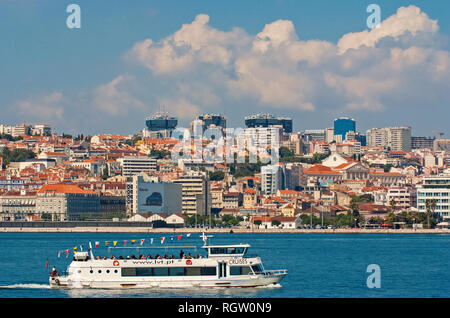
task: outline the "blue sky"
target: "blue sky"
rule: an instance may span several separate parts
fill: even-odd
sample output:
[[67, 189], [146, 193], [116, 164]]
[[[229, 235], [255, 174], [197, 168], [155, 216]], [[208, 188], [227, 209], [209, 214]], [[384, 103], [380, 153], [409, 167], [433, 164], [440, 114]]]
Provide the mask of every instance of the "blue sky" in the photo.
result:
[[[102, 132], [127, 134], [136, 132], [144, 128], [144, 118], [154, 113], [163, 103], [169, 112], [180, 118], [180, 125], [185, 126], [198, 114], [211, 112], [226, 114], [230, 127], [242, 127], [244, 115], [262, 112], [294, 117], [294, 130], [330, 127], [336, 116], [350, 116], [356, 118], [358, 130], [396, 125], [412, 125], [414, 135], [432, 135], [432, 129], [443, 131], [448, 136], [449, 98], [442, 93], [447, 89], [450, 70], [448, 63], [450, 24], [450, 2], [434, 0], [422, 1], [323, 1], [255, 1], [62, 1], [0, 0], [0, 106], [3, 112], [1, 123], [48, 122], [59, 132], [93, 134]], [[334, 54], [343, 35], [368, 31], [366, 7], [372, 2], [381, 6], [381, 21], [397, 15], [399, 8], [413, 5], [421, 11], [407, 19], [419, 22], [411, 26], [399, 18], [389, 25], [381, 26], [386, 30], [392, 26], [392, 35], [375, 35], [374, 45], [368, 48], [360, 45], [342, 54]], [[190, 30], [223, 36], [219, 41], [212, 36], [210, 42], [203, 41], [196, 50], [189, 41], [199, 41], [186, 31], [183, 35], [189, 47], [165, 46], [164, 40], [175, 43], [174, 37], [183, 25], [193, 26]], [[162, 70], [158, 60], [159, 48], [179, 50], [168, 63], [175, 63], [178, 58], [188, 58], [190, 62]], [[66, 25], [66, 6], [74, 2], [81, 7], [81, 29], [68, 29]], [[257, 54], [251, 48], [259, 38], [265, 35], [271, 49]], [[287, 36], [289, 41], [275, 48], [274, 44], [279, 36]], [[132, 50], [149, 38], [153, 44], [138, 51]], [[284, 54], [298, 54], [288, 61], [284, 61]], [[430, 29], [433, 21], [437, 22], [438, 30]], [[324, 46], [317, 49], [313, 44], [319, 42]], [[218, 55], [227, 52], [227, 56], [213, 56], [211, 52]], [[312, 60], [319, 53], [320, 61]], [[410, 63], [398, 64], [410, 58]]]

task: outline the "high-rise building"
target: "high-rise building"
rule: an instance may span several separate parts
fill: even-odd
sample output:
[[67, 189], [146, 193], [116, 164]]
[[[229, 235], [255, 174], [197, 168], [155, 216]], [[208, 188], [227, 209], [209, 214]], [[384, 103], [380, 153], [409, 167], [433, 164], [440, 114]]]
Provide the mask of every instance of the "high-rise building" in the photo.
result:
[[223, 131], [226, 127], [226, 117], [222, 115], [216, 114], [203, 114], [199, 116], [196, 119], [201, 121], [203, 132], [207, 129], [210, 128], [217, 128]]
[[243, 131], [246, 138], [251, 140], [253, 146], [265, 148], [269, 146], [272, 146], [276, 148], [279, 147], [280, 142], [281, 138], [282, 128], [278, 126], [276, 127], [263, 127], [247, 128]]
[[341, 141], [344, 141], [346, 138], [346, 134], [349, 132], [356, 132], [356, 123], [354, 119], [347, 117], [339, 117], [341, 118], [336, 118], [334, 121], [334, 135], [337, 136], [341, 136]]
[[308, 141], [316, 140], [317, 141], [325, 141], [326, 139], [326, 131], [322, 129], [313, 129], [311, 130], [305, 130], [304, 135], [305, 139]]
[[411, 152], [411, 127], [406, 126], [404, 127], [373, 128], [367, 131], [366, 137], [368, 146], [381, 146], [387, 149], [394, 151], [400, 151]]
[[281, 126], [284, 133], [292, 133], [293, 127], [293, 122], [292, 118], [282, 117], [276, 117], [272, 115], [268, 114], [256, 114], [258, 115], [249, 116], [245, 117], [245, 124], [247, 128], [264, 127]]
[[275, 194], [279, 190], [283, 190], [283, 183], [281, 166], [277, 165], [267, 165], [261, 167], [261, 187], [262, 193], [267, 194]]
[[182, 212], [192, 215], [201, 215], [206, 216], [211, 214], [212, 200], [211, 196], [210, 183], [207, 179], [205, 175], [200, 173], [191, 173], [180, 177], [176, 180], [174, 180], [174, 183], [182, 185]]
[[433, 149], [433, 145], [435, 138], [433, 137], [411, 137], [411, 148], [414, 149], [428, 149], [432, 150]]
[[156, 114], [146, 119], [146, 124], [147, 128], [143, 130], [143, 137], [158, 138], [170, 137], [172, 132], [176, 127], [178, 123], [177, 118], [169, 116], [168, 114], [164, 114], [158, 111]]

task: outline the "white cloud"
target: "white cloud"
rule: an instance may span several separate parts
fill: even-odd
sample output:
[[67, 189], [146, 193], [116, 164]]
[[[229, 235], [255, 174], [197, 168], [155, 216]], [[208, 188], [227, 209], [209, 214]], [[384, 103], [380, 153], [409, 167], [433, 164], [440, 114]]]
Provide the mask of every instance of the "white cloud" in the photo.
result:
[[379, 27], [375, 28], [370, 31], [366, 30], [361, 32], [353, 33], [349, 33], [345, 35], [339, 40], [338, 45], [339, 51], [341, 54], [350, 49], [357, 49], [362, 46], [373, 47], [383, 38], [390, 37], [397, 39], [408, 32], [415, 36], [420, 32], [423, 32], [429, 34], [433, 34], [437, 32], [439, 28], [436, 20], [432, 20], [423, 12], [417, 7], [412, 5], [407, 7], [402, 7], [398, 9], [396, 14], [388, 18], [381, 23]]
[[[321, 110], [379, 112], [410, 107], [426, 95], [425, 87], [434, 91], [448, 91], [450, 75], [450, 52], [429, 44], [438, 39], [439, 24], [416, 6], [400, 7], [395, 14], [385, 19], [378, 28], [368, 31], [344, 34], [337, 44], [319, 40], [302, 40], [297, 34], [293, 22], [281, 19], [265, 25], [262, 31], [253, 36], [238, 28], [225, 32], [209, 26], [209, 16], [200, 13], [191, 23], [185, 24], [176, 32], [157, 42], [147, 39], [135, 44], [127, 54], [129, 58], [148, 69], [153, 80], [160, 82], [162, 88], [155, 92], [158, 100], [167, 104], [174, 114], [182, 118], [191, 119], [199, 113], [223, 108], [229, 113], [234, 111], [251, 113], [259, 109], [272, 109], [278, 113], [283, 110], [289, 111], [312, 112]], [[250, 106], [245, 108], [232, 108], [234, 104], [242, 105], [243, 99]], [[439, 93], [439, 98], [450, 101], [448, 96]]]
[[107, 84], [99, 86], [94, 93], [94, 98], [93, 103], [96, 108], [110, 115], [115, 116], [128, 113], [126, 112], [131, 108], [142, 107], [143, 103], [137, 99], [131, 96], [124, 85], [132, 79], [131, 77], [120, 75]]
[[34, 120], [45, 120], [46, 122], [50, 122], [59, 121], [62, 117], [64, 112], [63, 103], [65, 102], [65, 98], [61, 92], [53, 92], [47, 95], [36, 96], [20, 101], [16, 102], [14, 105], [15, 109], [17, 109], [21, 115]]

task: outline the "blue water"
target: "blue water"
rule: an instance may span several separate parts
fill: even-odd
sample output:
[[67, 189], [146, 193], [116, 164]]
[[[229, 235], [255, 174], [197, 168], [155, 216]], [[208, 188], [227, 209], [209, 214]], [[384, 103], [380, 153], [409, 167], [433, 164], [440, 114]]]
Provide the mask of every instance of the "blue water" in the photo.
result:
[[[202, 241], [197, 233], [188, 238], [183, 237], [181, 241], [170, 240], [169, 236], [175, 234], [100, 233], [0, 233], [0, 298], [19, 297], [23, 298], [110, 297], [196, 297], [248, 297], [282, 298], [325, 297], [348, 297], [352, 298], [373, 297], [401, 298], [406, 297], [450, 297], [450, 236], [431, 234], [242, 234], [214, 234], [213, 243], [220, 244], [248, 243], [252, 246], [248, 253], [257, 253], [262, 259], [266, 269], [288, 269], [288, 275], [279, 286], [268, 288], [233, 289], [157, 290], [54, 290], [48, 288], [48, 274], [54, 264], [59, 271], [64, 270], [71, 261], [71, 256], [65, 258], [64, 252], [59, 259], [56, 252], [72, 248], [81, 244], [86, 248], [89, 241], [101, 243], [100, 247], [94, 250], [97, 255], [108, 255], [108, 248], [104, 247], [104, 241], [118, 240], [118, 247], [124, 241], [146, 239], [155, 238], [153, 245], [160, 245], [159, 236], [166, 236], [165, 245], [194, 245], [201, 246]], [[376, 264], [380, 266], [381, 288], [368, 288], [366, 282], [369, 275], [366, 271], [368, 264]], [[129, 253], [139, 254], [137, 250], [131, 249]], [[45, 265], [47, 257], [49, 261], [49, 269]], [[119, 253], [116, 249], [114, 253], [117, 257]], [[191, 250], [197, 254], [201, 250]]]

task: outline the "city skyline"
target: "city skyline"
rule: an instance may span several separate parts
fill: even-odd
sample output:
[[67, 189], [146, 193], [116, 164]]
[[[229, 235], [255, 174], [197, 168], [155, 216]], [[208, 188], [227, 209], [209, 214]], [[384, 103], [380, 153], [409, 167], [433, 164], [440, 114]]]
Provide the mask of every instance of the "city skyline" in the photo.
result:
[[[450, 81], [449, 27], [445, 8], [450, 4], [434, 1], [376, 1], [381, 9], [381, 27], [370, 31], [366, 24], [368, 3], [364, 1], [350, 1], [340, 5], [327, 0], [316, 4], [287, 1], [271, 1], [261, 5], [251, 1], [245, 3], [231, 2], [216, 4], [200, 1], [192, 5], [174, 1], [163, 4], [154, 2], [125, 5], [113, 1], [104, 6], [80, 0], [82, 25], [80, 29], [68, 29], [66, 23], [68, 2], [43, 1], [35, 3], [6, 1], [0, 4], [0, 34], [4, 40], [2, 55], [4, 61], [0, 102], [4, 114], [2, 123], [12, 125], [27, 122], [45, 122], [61, 132], [72, 134], [90, 134], [107, 133], [130, 134], [141, 131], [145, 126], [145, 119], [163, 106], [169, 114], [179, 118], [179, 127], [185, 127], [201, 113], [217, 113], [226, 115], [228, 127], [244, 127], [244, 117], [258, 113], [269, 113], [293, 118], [294, 131], [332, 127], [334, 118], [346, 116], [356, 119], [356, 130], [362, 132], [375, 127], [412, 126], [412, 136], [434, 136], [433, 129], [449, 134], [445, 120], [448, 116], [449, 97], [445, 95]], [[8, 25], [15, 25], [15, 33], [8, 33]]]

